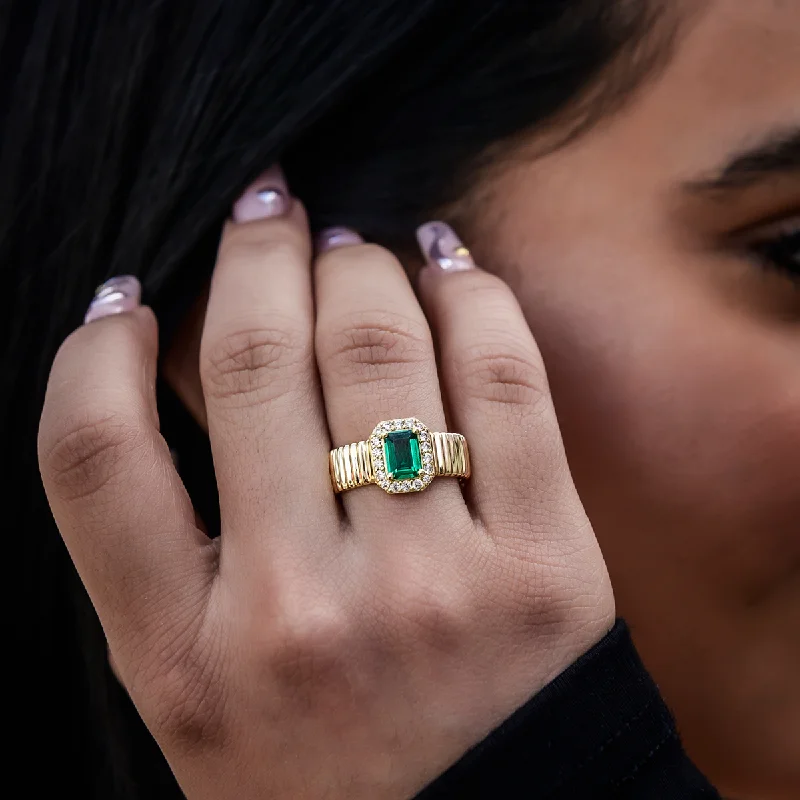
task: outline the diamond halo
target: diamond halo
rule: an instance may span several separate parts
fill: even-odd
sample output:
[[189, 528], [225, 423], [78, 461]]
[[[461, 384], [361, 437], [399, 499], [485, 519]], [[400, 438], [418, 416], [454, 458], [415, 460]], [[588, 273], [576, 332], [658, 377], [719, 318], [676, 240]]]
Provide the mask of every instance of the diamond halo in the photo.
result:
[[[368, 440], [372, 460], [373, 472], [377, 484], [389, 494], [402, 494], [422, 491], [432, 482], [434, 475], [434, 464], [431, 432], [426, 426], [416, 418], [400, 418], [381, 422], [374, 429]], [[396, 480], [388, 476], [385, 463], [384, 442], [386, 435], [394, 431], [407, 429], [417, 434], [422, 465], [416, 478], [405, 480]]]

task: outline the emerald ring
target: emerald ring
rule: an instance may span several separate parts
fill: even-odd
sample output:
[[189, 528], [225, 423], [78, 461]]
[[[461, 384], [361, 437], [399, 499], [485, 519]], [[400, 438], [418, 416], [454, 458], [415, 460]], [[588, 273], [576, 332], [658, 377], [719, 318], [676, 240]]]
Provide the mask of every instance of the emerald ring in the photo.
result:
[[470, 477], [470, 459], [466, 440], [461, 434], [431, 431], [417, 418], [405, 418], [379, 422], [367, 440], [338, 447], [330, 452], [329, 467], [333, 488], [336, 493], [375, 483], [390, 495], [424, 491], [437, 476], [464, 478]]

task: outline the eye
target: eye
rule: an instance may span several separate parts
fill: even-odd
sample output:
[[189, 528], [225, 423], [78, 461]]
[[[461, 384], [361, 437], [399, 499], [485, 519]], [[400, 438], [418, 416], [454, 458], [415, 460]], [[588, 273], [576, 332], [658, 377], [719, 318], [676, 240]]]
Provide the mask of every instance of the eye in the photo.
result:
[[757, 258], [764, 267], [771, 270], [776, 270], [794, 280], [800, 281], [800, 215], [782, 221], [761, 229], [745, 244], [746, 249]]

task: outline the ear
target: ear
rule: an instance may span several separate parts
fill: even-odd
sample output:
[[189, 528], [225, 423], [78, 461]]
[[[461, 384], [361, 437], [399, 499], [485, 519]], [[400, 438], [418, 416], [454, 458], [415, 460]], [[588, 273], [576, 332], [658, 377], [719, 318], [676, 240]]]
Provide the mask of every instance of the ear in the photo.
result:
[[193, 305], [160, 361], [160, 371], [162, 376], [203, 430], [208, 431], [206, 411], [199, 371], [200, 344], [203, 330], [208, 299], [208, 289], [206, 289]]

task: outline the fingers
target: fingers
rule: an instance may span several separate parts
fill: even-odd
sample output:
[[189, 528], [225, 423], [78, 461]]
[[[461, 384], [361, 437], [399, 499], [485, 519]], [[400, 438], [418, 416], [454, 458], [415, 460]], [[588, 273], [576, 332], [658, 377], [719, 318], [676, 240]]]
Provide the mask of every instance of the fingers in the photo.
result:
[[[356, 235], [337, 229], [323, 236], [326, 244], [315, 268], [317, 308], [316, 349], [330, 432], [335, 446], [367, 439], [375, 426], [383, 420], [417, 417], [433, 431], [446, 429], [432, 338], [426, 319], [401, 264], [391, 253], [375, 245], [359, 244]], [[463, 500], [456, 481], [440, 481], [433, 484], [424, 494], [407, 497], [389, 497], [379, 488], [362, 488], [343, 496], [349, 515], [355, 522], [373, 520], [397, 513], [397, 502], [423, 513], [435, 501], [445, 514], [449, 505], [463, 507]]]
[[[248, 555], [294, 544], [305, 535], [318, 536], [321, 523], [331, 531], [337, 514], [326, 469], [329, 444], [315, 365], [313, 345], [314, 315], [310, 264], [311, 248], [303, 206], [290, 198], [280, 171], [274, 169], [253, 185], [234, 208], [234, 221], [225, 227], [211, 286], [200, 352], [200, 370], [220, 498], [220, 510], [227, 543], [241, 543]], [[292, 543], [280, 542], [277, 531], [292, 531]]]
[[503, 281], [477, 268], [453, 232], [444, 223], [430, 223], [420, 229], [418, 236], [429, 265], [420, 272], [420, 293], [439, 341], [443, 386], [456, 428], [468, 438], [472, 464], [471, 495], [483, 520], [491, 531], [504, 531], [507, 536], [525, 535], [557, 514], [583, 514], [570, 477], [541, 356], [515, 297]]
[[179, 639], [178, 625], [186, 625], [203, 610], [203, 598], [215, 569], [214, 545], [195, 527], [193, 509], [172, 463], [168, 447], [159, 432], [155, 398], [157, 335], [155, 319], [149, 309], [138, 308], [138, 282], [131, 278], [112, 280], [102, 287], [86, 318], [92, 323], [75, 331], [63, 344], [53, 364], [40, 425], [38, 446], [41, 474], [55, 520], [112, 643], [119, 645], [123, 629], [127, 643], [167, 632]]

